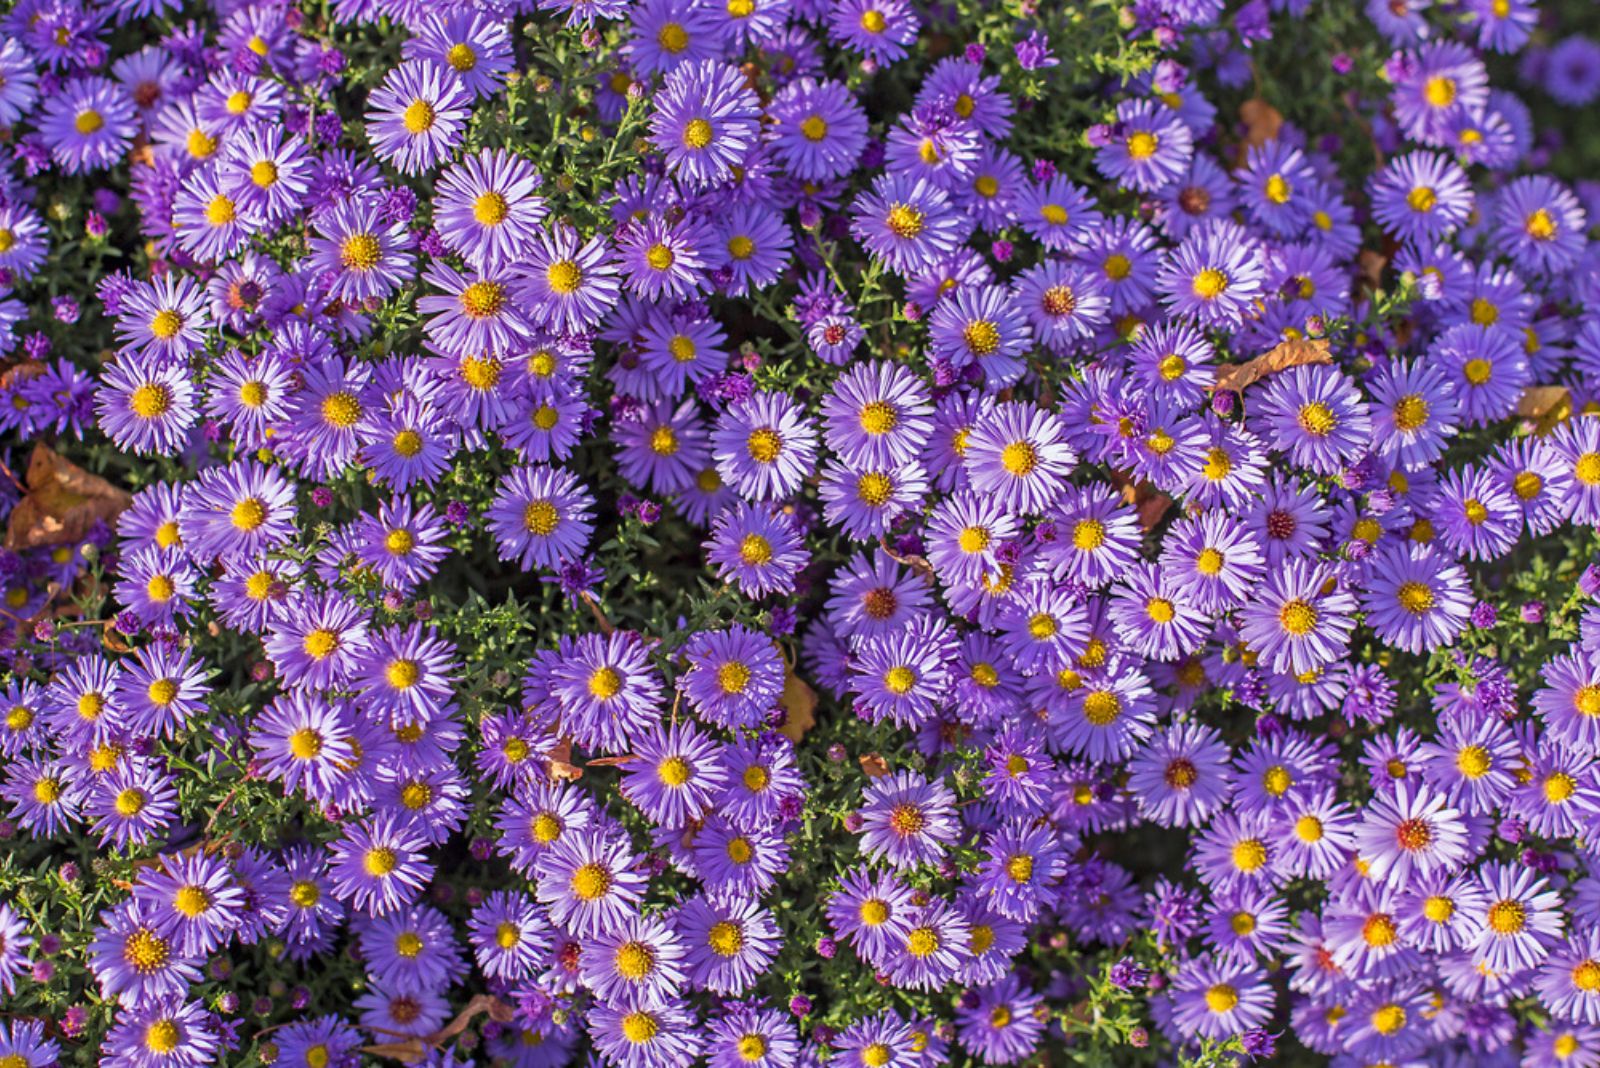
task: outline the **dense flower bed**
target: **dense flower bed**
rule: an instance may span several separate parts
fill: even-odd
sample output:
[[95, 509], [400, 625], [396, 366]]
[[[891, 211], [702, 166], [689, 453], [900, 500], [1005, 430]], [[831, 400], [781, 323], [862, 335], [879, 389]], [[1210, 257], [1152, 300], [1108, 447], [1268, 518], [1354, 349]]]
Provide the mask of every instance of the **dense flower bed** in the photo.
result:
[[1096, 1063], [1600, 1066], [1600, 567], [1600, 250], [1589, 241], [1600, 152], [1583, 110], [1600, 96], [1600, 46], [1582, 35], [1590, 5], [1501, 0], [1012, 2], [880, 0], [221, 0], [17, 0], [0, 19], [0, 555], [5, 673], [0, 725], [0, 1067], [429, 1064], [924, 1068], [947, 1064]]

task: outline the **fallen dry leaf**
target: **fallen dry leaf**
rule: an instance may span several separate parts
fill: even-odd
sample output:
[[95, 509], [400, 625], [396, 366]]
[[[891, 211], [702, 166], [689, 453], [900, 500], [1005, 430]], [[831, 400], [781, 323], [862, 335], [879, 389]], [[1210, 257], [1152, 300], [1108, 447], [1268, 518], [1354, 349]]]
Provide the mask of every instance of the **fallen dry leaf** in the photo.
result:
[[114, 620], [107, 620], [102, 625], [102, 643], [104, 647], [113, 652], [124, 654], [133, 653], [133, 648], [125, 640], [117, 628]]
[[903, 555], [899, 554], [889, 546], [886, 538], [880, 536], [880, 546], [883, 552], [893, 560], [909, 568], [931, 586], [935, 581], [935, 573], [932, 565], [925, 557], [913, 554]]
[[0, 375], [0, 387], [9, 388], [19, 383], [36, 377], [48, 370], [46, 365], [40, 362], [32, 360], [24, 360], [5, 369]]
[[1219, 367], [1212, 389], [1241, 392], [1247, 387], [1267, 375], [1296, 366], [1332, 363], [1328, 339], [1292, 339], [1281, 342], [1266, 353], [1244, 363]]
[[1375, 290], [1381, 286], [1383, 271], [1387, 264], [1389, 257], [1383, 253], [1372, 250], [1362, 250], [1358, 256], [1358, 264], [1361, 280], [1368, 289]]
[[1242, 103], [1239, 108], [1239, 117], [1245, 128], [1245, 143], [1251, 147], [1258, 147], [1278, 137], [1284, 122], [1283, 116], [1276, 108], [1259, 98], [1252, 98]]
[[818, 702], [817, 695], [811, 687], [797, 676], [791, 668], [786, 675], [784, 687], [780, 702], [786, 713], [785, 719], [779, 731], [797, 745], [815, 724], [815, 709]]
[[[480, 994], [473, 997], [455, 1018], [443, 1028], [428, 1035], [404, 1037], [403, 1041], [362, 1047], [363, 1052], [411, 1063], [419, 1062], [425, 1058], [428, 1049], [437, 1049], [464, 1031], [476, 1016], [486, 1013], [497, 1023], [506, 1024], [515, 1020], [515, 1010], [491, 995]], [[375, 1033], [402, 1037], [400, 1032], [373, 1027]]]
[[10, 514], [4, 546], [13, 551], [71, 543], [82, 540], [98, 521], [110, 522], [131, 504], [131, 495], [70, 462], [42, 443], [36, 445], [29, 462], [26, 493]]
[[576, 781], [583, 777], [585, 770], [571, 762], [571, 739], [564, 739], [551, 749], [547, 761], [547, 773], [552, 780]]
[[1110, 479], [1120, 490], [1123, 501], [1133, 507], [1144, 530], [1149, 530], [1156, 526], [1173, 504], [1172, 498], [1146, 481], [1135, 482], [1127, 472], [1113, 471]]
[[614, 633], [615, 629], [603, 612], [599, 605], [588, 591], [580, 592], [580, 597], [590, 610], [603, 634], [609, 636]]
[[882, 756], [876, 753], [859, 756], [858, 761], [863, 772], [870, 777], [877, 778], [887, 776], [890, 770], [886, 761]]
[[1561, 386], [1533, 386], [1525, 389], [1518, 401], [1516, 411], [1520, 417], [1534, 421], [1536, 435], [1544, 436], [1572, 415], [1572, 399], [1569, 389]]

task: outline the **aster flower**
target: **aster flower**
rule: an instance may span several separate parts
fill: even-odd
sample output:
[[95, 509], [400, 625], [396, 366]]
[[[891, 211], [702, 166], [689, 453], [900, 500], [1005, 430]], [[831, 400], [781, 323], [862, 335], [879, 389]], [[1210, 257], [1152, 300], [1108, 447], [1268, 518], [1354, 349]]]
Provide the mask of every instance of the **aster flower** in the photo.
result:
[[565, 226], [534, 230], [534, 238], [523, 254], [520, 297], [526, 304], [529, 318], [535, 325], [548, 329], [575, 332], [595, 326], [616, 303], [622, 285], [617, 277], [618, 267], [607, 241], [599, 234], [582, 242], [574, 230]]
[[633, 858], [619, 841], [593, 832], [576, 831], [562, 836], [540, 855], [535, 866], [536, 898], [548, 907], [552, 921], [582, 937], [615, 928], [634, 911], [645, 883], [644, 875], [633, 871]]
[[479, 966], [486, 976], [514, 981], [529, 978], [550, 946], [549, 926], [528, 896], [516, 892], [498, 891], [490, 894], [468, 920], [469, 936]]
[[158, 868], [146, 870], [134, 890], [134, 898], [146, 916], [151, 918], [161, 936], [170, 940], [180, 953], [196, 957], [208, 956], [227, 942], [240, 922], [240, 914], [245, 904], [245, 895], [225, 861], [202, 854], [186, 857], [170, 857]]
[[591, 1040], [598, 1051], [610, 1061], [626, 1068], [646, 1068], [691, 1062], [697, 1058], [704, 1044], [704, 1038], [696, 1028], [694, 1016], [681, 1003], [670, 1001], [658, 1007], [638, 1008], [628, 1011], [607, 1005], [596, 1005], [588, 1014], [585, 1021]]
[[845, 371], [822, 402], [825, 441], [848, 465], [901, 465], [917, 457], [925, 446], [932, 430], [930, 397], [926, 389], [907, 368], [887, 363], [864, 363]]
[[1189, 127], [1169, 110], [1148, 101], [1124, 100], [1117, 105], [1114, 137], [1098, 149], [1095, 160], [1098, 171], [1125, 187], [1145, 193], [1158, 192], [1174, 182], [1187, 171], [1193, 157], [1192, 138]]
[[1593, 1024], [1600, 1021], [1600, 930], [1591, 927], [1573, 932], [1567, 941], [1556, 946], [1540, 968], [1534, 984], [1541, 1002], [1556, 1018], [1576, 1023]]
[[282, 780], [286, 790], [295, 790], [304, 784], [307, 795], [317, 798], [329, 796], [345, 773], [344, 768], [354, 759], [353, 738], [347, 714], [340, 706], [322, 702], [297, 690], [278, 698], [257, 719], [249, 744], [261, 755], [263, 773]]
[[986, 285], [973, 285], [960, 288], [948, 299], [938, 303], [929, 319], [929, 339], [933, 352], [957, 368], [975, 364], [982, 369], [987, 382], [995, 389], [1015, 384], [1024, 371], [1023, 355], [1030, 347], [1032, 336], [1028, 321], [1002, 288]]
[[315, 218], [315, 235], [310, 239], [311, 263], [318, 271], [335, 273], [329, 294], [351, 302], [387, 297], [412, 277], [414, 260], [408, 249], [410, 242], [402, 223], [382, 221], [379, 203], [371, 199], [343, 200]]
[[1407, 469], [1423, 467], [1438, 459], [1456, 432], [1457, 408], [1454, 385], [1438, 368], [1399, 359], [1380, 369], [1371, 385], [1373, 431], [1378, 454]]
[[1455, 229], [1467, 221], [1474, 205], [1470, 183], [1462, 168], [1439, 153], [1413, 152], [1393, 160], [1369, 182], [1375, 218], [1399, 240], [1431, 245], [1448, 238]]
[[1055, 352], [1064, 354], [1070, 352], [1074, 345], [1092, 336], [1107, 320], [1109, 304], [1097, 276], [1078, 264], [1048, 260], [1025, 271], [1013, 282], [1013, 298], [1021, 304], [1034, 336], [1043, 345]]
[[754, 93], [747, 86], [744, 74], [727, 63], [712, 60], [680, 64], [667, 74], [662, 90], [656, 95], [651, 136], [663, 150], [667, 164], [680, 180], [691, 186], [709, 186], [729, 178], [755, 144], [759, 130], [759, 107]]
[[1050, 709], [1050, 729], [1058, 745], [1067, 751], [1096, 761], [1124, 759], [1132, 755], [1151, 732], [1157, 709], [1148, 680], [1143, 673], [1131, 667], [1119, 665], [1103, 675], [1098, 675], [1091, 681], [1083, 680], [1066, 694], [1063, 704]]
[[1059, 498], [1064, 488], [1064, 479], [1078, 459], [1064, 439], [1063, 428], [1057, 416], [1026, 403], [998, 404], [991, 414], [980, 420], [968, 438], [964, 460], [974, 489], [980, 493], [993, 494], [1011, 510], [1037, 513], [1045, 510]]
[[1413, 546], [1388, 549], [1371, 570], [1360, 598], [1366, 621], [1386, 643], [1417, 654], [1452, 643], [1468, 623], [1471, 607], [1466, 573], [1458, 566], [1425, 548]]
[[1352, 382], [1339, 370], [1321, 365], [1300, 365], [1274, 376], [1253, 414], [1260, 423], [1258, 431], [1294, 463], [1322, 474], [1335, 474], [1347, 460], [1368, 444], [1373, 431], [1368, 406]]
[[913, 772], [901, 771], [877, 780], [865, 789], [860, 816], [862, 823], [862, 848], [869, 856], [885, 858], [898, 870], [937, 860], [943, 855], [944, 848], [953, 841], [957, 825], [954, 810], [955, 798], [941, 782], [930, 782]]
[[393, 815], [385, 814], [346, 827], [342, 836], [329, 846], [331, 857], [330, 873], [335, 891], [355, 908], [379, 917], [401, 908], [415, 899], [433, 875], [434, 866], [425, 859], [422, 850], [425, 842], [414, 831], [406, 830]]
[[1342, 654], [1354, 625], [1355, 598], [1333, 581], [1326, 568], [1295, 559], [1268, 573], [1265, 588], [1243, 609], [1239, 625], [1240, 634], [1265, 664], [1277, 670], [1304, 672], [1332, 663]]
[[514, 63], [511, 35], [505, 23], [484, 11], [453, 11], [447, 13], [427, 15], [414, 35], [404, 42], [401, 53], [407, 61], [424, 60], [447, 69], [462, 86], [479, 98], [495, 94]]
[[1228, 964], [1194, 961], [1180, 971], [1172, 986], [1173, 1022], [1186, 1035], [1222, 1040], [1267, 1023], [1274, 1001], [1273, 989], [1267, 984], [1265, 974], [1248, 962]]
[[1023, 229], [1046, 249], [1054, 251], [1073, 251], [1085, 242], [1102, 224], [1103, 217], [1096, 207], [1096, 201], [1089, 191], [1058, 174], [1044, 182], [1026, 187], [1019, 198], [1017, 215]]
[[1396, 81], [1392, 96], [1396, 117], [1402, 129], [1410, 136], [1427, 144], [1444, 144], [1451, 121], [1462, 115], [1481, 112], [1487, 99], [1487, 75], [1480, 61], [1467, 47], [1452, 41], [1438, 41], [1404, 55], [1404, 76]]
[[191, 985], [200, 981], [199, 959], [184, 955], [173, 942], [159, 933], [153, 922], [136, 902], [130, 900], [101, 913], [94, 937], [88, 949], [89, 966], [105, 996], [129, 1007], [145, 1004], [167, 996], [182, 996]]
[[368, 636], [365, 611], [337, 592], [305, 594], [288, 605], [285, 615], [269, 632], [265, 644], [269, 656], [287, 683], [318, 689], [330, 688], [347, 678], [356, 667], [358, 654], [367, 646]]
[[1542, 274], [1553, 275], [1569, 269], [1576, 264], [1586, 245], [1587, 217], [1577, 198], [1558, 181], [1539, 175], [1516, 178], [1498, 193], [1494, 206], [1496, 243], [1520, 266]]
[[[687, 216], [675, 223], [659, 217], [652, 217], [640, 223], [627, 226], [617, 234], [617, 246], [622, 274], [630, 292], [649, 302], [666, 299], [685, 300], [708, 285], [708, 274], [716, 258], [716, 231], [706, 220]], [[563, 259], [557, 277], [548, 275], [555, 265], [546, 269], [546, 281], [559, 293], [574, 280], [571, 271], [564, 265], [574, 261]], [[580, 288], [584, 276], [580, 273], [577, 280]]]
[[[948, 195], [928, 181], [896, 175], [884, 175], [877, 180], [870, 190], [858, 196], [853, 206], [851, 232], [895, 273], [906, 275], [928, 268], [940, 258], [951, 253], [967, 236], [968, 228], [960, 214], [951, 210]], [[858, 0], [867, 4], [877, 0]]]
[[866, 142], [868, 123], [862, 107], [847, 87], [838, 82], [799, 78], [783, 86], [774, 97], [766, 113], [774, 123], [773, 147], [779, 161], [787, 172], [804, 181], [824, 181], [842, 176], [853, 169]]
[[774, 957], [781, 943], [779, 930], [770, 913], [753, 901], [733, 899], [714, 900], [698, 895], [688, 899], [673, 917], [673, 925], [688, 952], [684, 964], [689, 980], [695, 987], [726, 995], [738, 995], [749, 989]]
[[904, 57], [917, 38], [920, 22], [910, 5], [901, 0], [833, 0], [826, 15], [829, 38], [839, 44], [860, 52], [880, 64], [892, 63]]
[[1251, 303], [1261, 292], [1264, 275], [1257, 244], [1238, 225], [1228, 221], [1216, 221], [1193, 229], [1158, 271], [1157, 286], [1162, 301], [1177, 315], [1192, 316], [1204, 327], [1229, 327], [1241, 324]]
[[663, 729], [658, 726], [641, 734], [633, 741], [634, 759], [625, 766], [622, 788], [623, 795], [653, 822], [668, 827], [681, 827], [704, 816], [725, 784], [725, 772], [720, 762], [718, 744], [700, 735], [692, 725], [682, 724]]
[[1227, 801], [1232, 792], [1232, 776], [1228, 766], [1228, 750], [1214, 729], [1192, 722], [1173, 726], [1141, 748], [1130, 763], [1129, 787], [1138, 801], [1141, 812], [1160, 826], [1199, 826]]
[[1398, 887], [1404, 886], [1413, 871], [1425, 875], [1439, 870], [1450, 871], [1470, 858], [1466, 832], [1457, 809], [1450, 807], [1445, 794], [1399, 783], [1391, 794], [1377, 796], [1370, 802], [1356, 831], [1356, 845], [1372, 877]]
[[660, 1007], [676, 994], [687, 979], [683, 964], [686, 948], [677, 933], [659, 918], [630, 917], [618, 925], [600, 932], [586, 943], [581, 963], [583, 982], [604, 1004], [631, 1009]]
[[183, 368], [177, 365], [151, 365], [134, 359], [109, 365], [102, 372], [102, 387], [95, 401], [100, 428], [122, 448], [144, 455], [174, 453], [185, 440], [196, 419], [193, 383]]
[[793, 590], [796, 576], [809, 560], [809, 554], [793, 522], [784, 512], [741, 503], [724, 510], [714, 520], [710, 538], [705, 544], [707, 562], [716, 567], [719, 577], [735, 583], [746, 596], [759, 597], [772, 593], [786, 593]]
[[1561, 895], [1549, 887], [1547, 880], [1530, 868], [1489, 861], [1479, 870], [1479, 879], [1484, 895], [1483, 925], [1477, 940], [1471, 947], [1473, 961], [1499, 972], [1534, 968], [1545, 959], [1560, 936], [1562, 924]]
[[692, 707], [710, 723], [729, 728], [754, 727], [763, 722], [768, 711], [775, 706], [783, 688], [784, 669], [778, 651], [769, 639], [736, 623], [728, 630], [700, 632], [691, 637], [683, 652], [690, 667], [683, 677], [682, 688]]
[[68, 175], [109, 168], [119, 161], [129, 146], [136, 129], [136, 115], [131, 99], [112, 82], [104, 77], [78, 77], [67, 80], [59, 91], [46, 96], [38, 128], [56, 162]]
[[517, 559], [524, 568], [540, 567], [553, 568], [565, 560], [578, 558], [586, 547], [593, 530], [592, 516], [593, 500], [571, 471], [539, 465], [516, 468], [502, 481], [498, 495], [486, 515], [491, 531], [495, 534], [502, 559]]
[[1532, 703], [1553, 740], [1586, 753], [1600, 752], [1600, 658], [1581, 650], [1556, 655], [1545, 661], [1540, 670], [1542, 685], [1534, 694]]
[[104, 773], [93, 785], [84, 804], [84, 815], [93, 821], [102, 848], [114, 845], [120, 849], [145, 844], [169, 828], [177, 817], [177, 791], [169, 773], [143, 762], [119, 765]]
[[381, 86], [370, 94], [366, 128], [375, 153], [407, 174], [422, 174], [432, 169], [451, 152], [462, 135], [473, 99], [465, 87], [434, 63], [404, 62], [388, 72]]

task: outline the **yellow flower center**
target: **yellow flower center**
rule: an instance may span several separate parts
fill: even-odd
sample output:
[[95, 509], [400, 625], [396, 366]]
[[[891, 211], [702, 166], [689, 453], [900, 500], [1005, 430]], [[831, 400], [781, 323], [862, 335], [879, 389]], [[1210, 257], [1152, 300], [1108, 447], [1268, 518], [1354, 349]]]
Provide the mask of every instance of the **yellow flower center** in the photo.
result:
[[682, 136], [684, 146], [693, 150], [701, 150], [710, 145], [714, 136], [713, 128], [709, 122], [702, 118], [694, 118], [685, 125]]
[[611, 886], [611, 877], [609, 871], [597, 864], [586, 864], [575, 870], [571, 880], [571, 890], [578, 898], [585, 901], [593, 901], [607, 894]]
[[1228, 1013], [1238, 1004], [1239, 998], [1236, 989], [1231, 985], [1224, 983], [1217, 983], [1208, 988], [1204, 996], [1205, 1003], [1210, 1011], [1216, 1014]]
[[323, 660], [333, 654], [339, 647], [339, 637], [334, 631], [324, 628], [317, 628], [305, 635], [302, 643], [304, 653], [316, 660]]
[[1103, 727], [1117, 719], [1120, 714], [1121, 706], [1119, 697], [1114, 692], [1103, 690], [1096, 690], [1088, 693], [1084, 698], [1083, 711], [1086, 720], [1093, 726]]
[[915, 238], [924, 228], [924, 215], [919, 210], [903, 204], [894, 204], [885, 217], [885, 223], [889, 230], [899, 237], [905, 239]]
[[1158, 147], [1158, 138], [1153, 133], [1146, 131], [1137, 131], [1127, 138], [1126, 145], [1128, 154], [1132, 160], [1144, 160], [1153, 156]]
[[1228, 278], [1222, 271], [1214, 268], [1206, 268], [1195, 275], [1192, 284], [1192, 290], [1194, 295], [1204, 300], [1211, 300], [1221, 295], [1228, 286]]
[[1402, 431], [1414, 431], [1426, 424], [1429, 414], [1429, 405], [1420, 395], [1410, 394], [1399, 399], [1392, 408], [1395, 427]]
[[770, 563], [774, 555], [771, 544], [764, 536], [752, 533], [745, 536], [740, 545], [740, 559], [748, 566], [762, 566]]
[[540, 537], [547, 537], [558, 527], [560, 520], [559, 511], [552, 502], [546, 499], [538, 499], [527, 504], [524, 510], [524, 528], [530, 533]]
[[609, 666], [603, 666], [590, 673], [587, 686], [591, 695], [600, 700], [609, 700], [617, 696], [623, 688], [623, 678], [617, 670]]
[[411, 102], [404, 111], [402, 121], [407, 132], [414, 136], [425, 133], [433, 127], [436, 117], [435, 109], [430, 102], [419, 98]]
[[739, 924], [724, 920], [713, 925], [707, 935], [707, 945], [721, 957], [731, 957], [740, 952], [744, 944], [744, 934]]
[[158, 383], [145, 383], [134, 390], [129, 399], [129, 408], [137, 416], [144, 419], [155, 419], [167, 413], [172, 405], [171, 393], [166, 385]]

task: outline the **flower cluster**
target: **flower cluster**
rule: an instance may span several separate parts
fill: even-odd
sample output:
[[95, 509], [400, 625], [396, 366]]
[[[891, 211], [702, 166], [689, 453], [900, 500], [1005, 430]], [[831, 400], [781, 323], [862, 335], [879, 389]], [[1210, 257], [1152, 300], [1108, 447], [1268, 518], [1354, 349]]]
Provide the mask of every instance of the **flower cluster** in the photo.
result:
[[831, 0], [227, 0], [18, 0], [0, 19], [0, 405], [4, 681], [0, 681], [0, 1067], [419, 1064], [930, 1068], [941, 1065], [1329, 1057], [1341, 1065], [1600, 1065], [1600, 509], [1600, 191], [1563, 152], [1561, 110], [1600, 99], [1600, 48], [1530, 1], [1142, 0], [1129, 5]]

